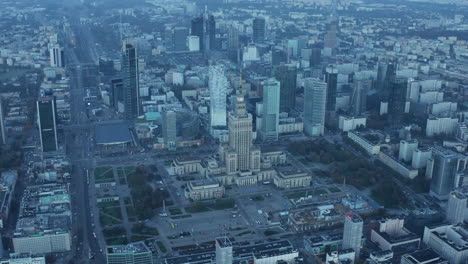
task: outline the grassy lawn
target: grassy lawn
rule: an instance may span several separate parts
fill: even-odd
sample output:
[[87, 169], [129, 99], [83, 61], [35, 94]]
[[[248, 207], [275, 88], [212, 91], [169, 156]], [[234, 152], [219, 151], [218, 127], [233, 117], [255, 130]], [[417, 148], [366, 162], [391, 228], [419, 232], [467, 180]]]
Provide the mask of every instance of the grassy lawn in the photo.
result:
[[157, 241], [156, 243], [158, 247], [162, 253], [166, 253], [167, 251], [166, 247], [164, 245], [161, 241]]
[[203, 203], [195, 202], [197, 203], [194, 203], [190, 206], [185, 208], [185, 211], [189, 213], [199, 213], [204, 212], [211, 211], [211, 209], [207, 207], [207, 205]]
[[136, 215], [135, 210], [133, 206], [129, 205], [130, 206], [126, 206], [126, 211], [129, 218], [131, 217], [135, 217]]
[[209, 207], [215, 210], [219, 210], [230, 209], [234, 207], [235, 205], [235, 200], [231, 198], [228, 198], [224, 199], [218, 199], [216, 200], [214, 205]]
[[[300, 192], [297, 192], [286, 195], [287, 198], [290, 199], [298, 199], [303, 197], [307, 197], [306, 196], [306, 192], [304, 191]], [[309, 193], [307, 193], [307, 195], [310, 195], [310, 191]]]
[[329, 193], [326, 190], [322, 189], [315, 189], [312, 191], [304, 191], [293, 193], [287, 195], [285, 196], [289, 199], [298, 199], [304, 197], [306, 197], [312, 195], [320, 195]]
[[102, 202], [98, 203], [98, 208], [100, 209], [108, 207], [115, 207], [120, 205], [119, 201], [108, 201], [106, 202]]
[[124, 228], [122, 227], [114, 227], [112, 228], [106, 228], [102, 230], [103, 234], [106, 239], [112, 237], [122, 237], [126, 235], [126, 232]]
[[141, 235], [150, 236], [155, 236], [159, 235], [159, 231], [156, 228], [150, 227], [143, 223], [134, 223], [132, 227], [132, 233]]
[[341, 192], [341, 190], [340, 189], [335, 187], [332, 187], [328, 189], [330, 192], [335, 193]]
[[126, 175], [128, 175], [134, 172], [135, 172], [136, 168], [135, 166], [127, 166], [122, 169], [124, 170]]
[[99, 219], [102, 227], [103, 226], [104, 227], [117, 224], [121, 224], [121, 221], [119, 221], [106, 215], [103, 215], [101, 212], [99, 215]]
[[119, 178], [125, 178], [124, 172], [123, 168], [117, 168], [117, 173]]
[[182, 210], [178, 208], [171, 208], [173, 209], [169, 209], [170, 214], [173, 215], [180, 215], [182, 214]]
[[113, 179], [113, 172], [112, 167], [111, 167], [105, 166], [107, 167], [99, 167], [95, 168], [94, 172], [95, 180], [97, 181]]
[[253, 201], [264, 201], [264, 197], [260, 195], [256, 195], [258, 196], [252, 196], [249, 198]]
[[100, 212], [104, 213], [105, 214], [109, 215], [113, 217], [121, 220], [123, 219], [122, 214], [120, 207], [106, 207], [104, 208], [100, 208]]
[[185, 208], [185, 211], [189, 213], [198, 213], [210, 211], [215, 210], [219, 210], [230, 209], [234, 208], [235, 204], [235, 200], [231, 198], [225, 198], [223, 199], [216, 199], [214, 203], [204, 202], [195, 202], [190, 205], [190, 206]]
[[118, 237], [116, 238], [112, 238], [106, 239], [106, 244], [109, 245], [124, 245], [128, 244], [128, 241], [126, 237]]
[[143, 241], [149, 238], [146, 236], [136, 235], [132, 235], [131, 238], [131, 242], [134, 242]]
[[180, 215], [172, 217], [170, 218], [173, 219], [182, 219], [192, 217], [192, 215], [188, 214], [184, 214], [186, 215]]

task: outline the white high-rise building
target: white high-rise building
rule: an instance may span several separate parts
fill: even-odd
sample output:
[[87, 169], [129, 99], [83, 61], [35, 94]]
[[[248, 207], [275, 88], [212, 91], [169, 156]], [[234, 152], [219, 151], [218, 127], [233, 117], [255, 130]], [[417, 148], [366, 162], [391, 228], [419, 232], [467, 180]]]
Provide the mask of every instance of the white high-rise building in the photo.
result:
[[450, 194], [448, 204], [447, 212], [446, 217], [447, 221], [454, 225], [459, 224], [464, 222], [465, 214], [466, 209], [467, 211], [467, 198], [462, 192], [458, 191], [452, 191]]
[[232, 264], [233, 262], [233, 247], [231, 241], [226, 237], [222, 237], [224, 238], [220, 238], [216, 239], [216, 263], [219, 264]]
[[319, 79], [313, 78], [305, 78], [304, 81], [304, 129], [307, 134], [315, 136], [323, 135], [324, 131], [325, 121], [325, 115], [327, 95], [327, 84]]
[[342, 249], [353, 249], [356, 254], [355, 255], [356, 260], [359, 259], [360, 250], [361, 246], [361, 240], [363, 233], [363, 220], [359, 215], [354, 213], [350, 213], [345, 216], [345, 222], [344, 227], [343, 240]]
[[51, 47], [49, 51], [50, 53], [50, 66], [53, 67], [64, 67], [65, 65], [65, 60], [64, 49], [62, 48], [58, 45], [55, 45]]
[[187, 39], [189, 51], [194, 52], [200, 51], [200, 40], [198, 36], [191, 35], [190, 37], [189, 35]]
[[218, 65], [214, 65], [209, 67], [209, 79], [210, 101], [210, 108], [211, 128], [224, 127], [227, 125], [226, 102], [226, 96], [229, 83], [224, 73], [224, 68]]
[[413, 156], [413, 152], [418, 148], [418, 141], [416, 140], [402, 140], [400, 141], [399, 150], [399, 160], [404, 160], [405, 162], [409, 162], [411, 161]]

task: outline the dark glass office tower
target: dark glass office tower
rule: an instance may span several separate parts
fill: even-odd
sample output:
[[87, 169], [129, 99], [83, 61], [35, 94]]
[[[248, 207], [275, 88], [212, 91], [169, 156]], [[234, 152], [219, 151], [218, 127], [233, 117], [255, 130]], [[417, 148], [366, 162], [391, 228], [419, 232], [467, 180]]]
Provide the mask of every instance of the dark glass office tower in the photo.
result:
[[187, 38], [189, 34], [189, 32], [188, 28], [184, 27], [175, 27], [173, 31], [173, 47], [174, 51], [186, 51], [187, 49]]
[[435, 148], [433, 152], [433, 157], [428, 160], [428, 164], [426, 170], [428, 170], [432, 176], [430, 190], [430, 194], [439, 199], [446, 199], [451, 191], [463, 184], [463, 178], [467, 167], [468, 159], [466, 156], [447, 149], [439, 148]]
[[397, 125], [401, 121], [402, 117], [405, 112], [405, 108], [407, 95], [407, 79], [399, 77], [394, 79], [389, 82], [388, 97], [388, 113], [392, 124]]
[[280, 83], [280, 112], [289, 112], [295, 108], [296, 91], [297, 77], [297, 70], [295, 66], [287, 65], [282, 65], [277, 67], [275, 71], [275, 77]]
[[206, 22], [206, 29], [207, 41], [209, 45], [208, 47], [205, 47], [205, 50], [215, 50], [217, 49], [216, 40], [216, 23], [213, 15], [209, 15]]
[[311, 53], [310, 62], [310, 66], [316, 66], [320, 65], [321, 61], [321, 48], [317, 47], [313, 47]]
[[2, 144], [6, 144], [6, 137], [4, 125], [4, 114], [3, 116], [4, 110], [3, 99], [0, 95], [0, 145]]
[[280, 47], [277, 46], [272, 48], [272, 64], [273, 66], [277, 66], [281, 64], [287, 63], [287, 59], [288, 59], [286, 51], [281, 47]]
[[228, 36], [227, 45], [228, 55], [231, 60], [235, 62], [238, 62], [239, 48], [239, 32], [237, 28], [231, 25], [228, 29]]
[[111, 102], [113, 107], [117, 110], [118, 108], [118, 104], [119, 102], [123, 102], [123, 80], [120, 78], [116, 79], [111, 80], [111, 92], [112, 98]]
[[336, 98], [337, 86], [338, 70], [335, 68], [331, 67], [327, 67], [325, 77], [325, 81], [327, 84], [327, 96], [326, 111], [333, 112], [336, 110]]
[[196, 18], [191, 21], [191, 35], [197, 36], [199, 37], [200, 45], [200, 50], [204, 51], [204, 38], [205, 40], [204, 33], [204, 20], [203, 16], [201, 16]]
[[265, 19], [260, 17], [258, 17], [253, 20], [253, 42], [256, 43], [263, 43], [265, 39]]
[[58, 149], [57, 129], [56, 122], [56, 110], [55, 101], [53, 97], [43, 97], [38, 99], [37, 103], [38, 123], [40, 135], [41, 148], [43, 152], [50, 152], [57, 151]]
[[139, 80], [138, 59], [136, 47], [130, 44], [126, 43], [123, 48], [122, 61], [122, 68], [123, 90], [123, 95], [124, 111], [126, 119], [134, 119], [140, 115], [141, 109], [140, 111], [139, 88]]

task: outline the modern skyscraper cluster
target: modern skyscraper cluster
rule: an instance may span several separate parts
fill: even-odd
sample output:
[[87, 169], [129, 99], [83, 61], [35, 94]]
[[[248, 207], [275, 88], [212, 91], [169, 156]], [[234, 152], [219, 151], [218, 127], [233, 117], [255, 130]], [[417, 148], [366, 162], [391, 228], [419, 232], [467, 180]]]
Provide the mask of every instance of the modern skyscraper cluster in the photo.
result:
[[208, 84], [210, 92], [210, 120], [211, 128], [225, 127], [226, 125], [227, 114], [226, 107], [226, 101], [227, 91], [229, 84], [225, 74], [223, 66], [217, 65], [213, 65], [209, 67], [209, 84]]
[[215, 50], [216, 48], [216, 23], [213, 15], [211, 15], [205, 12], [204, 14], [196, 18], [191, 21], [191, 35], [198, 36], [200, 41], [200, 50], [204, 51]]

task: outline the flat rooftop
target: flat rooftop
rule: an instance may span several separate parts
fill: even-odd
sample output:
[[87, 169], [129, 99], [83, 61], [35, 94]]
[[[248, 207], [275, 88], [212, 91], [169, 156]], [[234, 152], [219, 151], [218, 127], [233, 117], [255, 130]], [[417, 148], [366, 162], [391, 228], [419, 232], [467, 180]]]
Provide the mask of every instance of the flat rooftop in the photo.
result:
[[132, 137], [127, 123], [114, 123], [110, 124], [100, 124], [95, 127], [95, 133], [96, 143], [104, 145], [115, 144], [120, 144], [127, 143], [132, 141]]
[[121, 245], [111, 246], [107, 247], [107, 254], [127, 254], [131, 253], [132, 254], [136, 254], [150, 252], [150, 251], [143, 241], [130, 244], [126, 245]]
[[409, 254], [405, 255], [404, 258], [412, 263], [418, 264], [419, 263], [432, 264], [445, 263], [445, 260], [439, 256], [436, 252], [429, 248], [421, 250], [419, 250]]
[[345, 216], [352, 221], [354, 223], [364, 222], [363, 221], [362, 219], [358, 214], [354, 213], [350, 213]]

